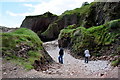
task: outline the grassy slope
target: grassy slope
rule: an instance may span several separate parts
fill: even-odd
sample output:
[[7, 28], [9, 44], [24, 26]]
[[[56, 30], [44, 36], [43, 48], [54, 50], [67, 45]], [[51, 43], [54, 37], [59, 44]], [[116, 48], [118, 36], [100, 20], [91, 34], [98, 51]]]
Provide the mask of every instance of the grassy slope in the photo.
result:
[[[44, 53], [45, 54], [44, 50], [42, 46], [42, 42], [37, 35], [37, 34], [30, 30], [25, 28], [21, 28], [13, 32], [5, 33], [1, 33], [2, 37], [2, 54], [4, 59], [9, 60], [24, 66], [27, 69], [31, 69], [34, 67], [32, 66], [35, 60], [40, 60], [41, 57], [45, 58], [45, 57]], [[25, 48], [28, 50], [26, 50], [21, 53], [19, 53], [23, 48], [21, 47], [25, 47], [24, 46], [29, 48], [30, 49]], [[47, 57], [49, 57], [48, 55]]]

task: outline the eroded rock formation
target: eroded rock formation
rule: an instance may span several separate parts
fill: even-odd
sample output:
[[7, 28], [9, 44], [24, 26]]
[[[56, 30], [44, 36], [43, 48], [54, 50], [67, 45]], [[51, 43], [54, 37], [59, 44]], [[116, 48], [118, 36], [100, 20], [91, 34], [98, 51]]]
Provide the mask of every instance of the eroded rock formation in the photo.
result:
[[[52, 40], [58, 38], [58, 36], [60, 32], [60, 30], [68, 26], [69, 25], [76, 24], [78, 26], [82, 26], [88, 28], [94, 26], [102, 25], [103, 24], [112, 20], [119, 19], [120, 17], [120, 2], [94, 2], [88, 5], [83, 6], [79, 8], [77, 8], [73, 10], [66, 11], [58, 17], [57, 16], [50, 13], [49, 12], [44, 14], [40, 16], [32, 16], [26, 17], [21, 26], [21, 27], [25, 27], [31, 29], [37, 33], [41, 39], [43, 41], [47, 41]], [[48, 15], [45, 17], [43, 16]]]
[[53, 15], [52, 13], [48, 12], [44, 13], [43, 15], [33, 16], [26, 16], [26, 17], [21, 25], [21, 27], [24, 27], [30, 29], [39, 34], [42, 32], [43, 32], [48, 28], [49, 24], [56, 20], [58, 17], [57, 15]]

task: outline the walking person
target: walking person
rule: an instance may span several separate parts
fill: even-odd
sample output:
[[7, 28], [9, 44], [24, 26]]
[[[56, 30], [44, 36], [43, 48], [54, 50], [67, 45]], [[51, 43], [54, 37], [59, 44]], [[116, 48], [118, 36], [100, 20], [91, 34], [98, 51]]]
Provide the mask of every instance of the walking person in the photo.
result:
[[84, 52], [85, 56], [85, 63], [89, 63], [88, 62], [90, 55], [89, 50], [87, 48]]
[[64, 52], [63, 48], [60, 48], [58, 60], [59, 60], [59, 63], [63, 64], [63, 58]]

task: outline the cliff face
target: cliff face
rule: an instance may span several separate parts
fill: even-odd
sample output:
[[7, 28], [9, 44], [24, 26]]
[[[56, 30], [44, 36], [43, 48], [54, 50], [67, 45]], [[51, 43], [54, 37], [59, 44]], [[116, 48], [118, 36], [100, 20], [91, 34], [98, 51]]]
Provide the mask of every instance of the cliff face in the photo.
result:
[[60, 16], [57, 20], [50, 24], [47, 30], [40, 34], [40, 37], [42, 41], [46, 41], [53, 40], [57, 38], [58, 38], [58, 36], [60, 32], [60, 30], [68, 26], [69, 25], [73, 24], [77, 24], [77, 15], [73, 15], [75, 14], [71, 15], [66, 15], [62, 17]]
[[68, 16], [65, 15], [76, 15], [76, 17], [72, 16], [71, 17], [72, 20], [68, 19], [64, 22], [69, 22], [70, 24], [70, 21], [79, 26], [83, 26], [87, 28], [94, 26], [101, 25], [112, 20], [119, 19], [120, 17], [120, 10], [119, 12], [120, 6], [120, 2], [95, 2], [97, 3], [92, 3], [88, 5], [83, 6], [83, 7], [79, 8], [69, 11], [64, 12], [66, 13], [61, 14], [65, 16], [63, 18]]
[[101, 2], [102, 3], [98, 2], [100, 3], [92, 3], [88, 5], [84, 6], [80, 8], [74, 9], [76, 10], [67, 11], [61, 15], [65, 16], [68, 15], [75, 14], [77, 15], [77, 19], [74, 19], [75, 21], [77, 20], [76, 25], [70, 25], [61, 30], [59, 35], [58, 42], [60, 47], [69, 48], [73, 52], [72, 55], [77, 58], [79, 58], [82, 56], [84, 56], [84, 50], [86, 49], [90, 50], [90, 53], [92, 57], [110, 56], [115, 57], [113, 56], [117, 56], [117, 58], [117, 59], [112, 60], [114, 61], [118, 64], [117, 60], [118, 61], [120, 61], [120, 57], [119, 59], [118, 57], [120, 54], [120, 45], [119, 47], [120, 39], [120, 10], [120, 2], [115, 2], [111, 3]]
[[[77, 8], [73, 10], [67, 11], [66, 11], [58, 17], [57, 16], [53, 16], [52, 13], [50, 16], [44, 17], [38, 17], [40, 16], [33, 17], [35, 16], [31, 17], [26, 17], [26, 18], [23, 22], [21, 26], [22, 27], [26, 27], [33, 30], [34, 31], [38, 34], [42, 41], [47, 41], [52, 40], [57, 38], [59, 33], [60, 33], [60, 30], [70, 25], [76, 24], [78, 26], [82, 26], [88, 28], [94, 26], [98, 26], [103, 24], [112, 20], [119, 19], [120, 17], [120, 2], [94, 2], [88, 5], [82, 6], [81, 8]], [[43, 14], [42, 16], [44, 16]], [[50, 17], [51, 16], [53, 17]]]
[[53, 13], [48, 12], [42, 15], [34, 16], [28, 16], [26, 17], [21, 25], [21, 27], [24, 27], [32, 30], [37, 33], [39, 33], [43, 32], [48, 28], [49, 24], [56, 20], [57, 18], [57, 16], [52, 14]]
[[86, 22], [87, 20], [89, 24], [90, 21], [94, 21], [92, 23], [94, 24], [91, 26], [101, 25], [112, 20], [119, 19], [120, 17], [120, 10], [119, 12], [120, 8], [120, 2], [100, 2], [102, 3], [97, 3], [93, 5], [90, 7], [91, 9], [90, 15], [87, 17], [86, 18]]
[[[49, 34], [59, 34], [60, 30], [70, 25], [76, 24], [78, 26], [82, 26], [88, 28], [94, 26], [98, 26], [103, 24], [112, 20], [119, 19], [120, 17], [120, 2], [115, 2], [109, 3], [111, 2], [107, 3], [109, 2], [98, 2], [96, 3], [92, 3], [88, 5], [86, 5], [80, 8], [76, 8], [76, 9], [64, 12], [62, 15], [60, 15], [58, 19], [53, 23], [52, 22], [50, 27], [49, 25], [49, 27], [45, 32], [41, 34], [42, 37], [43, 35], [45, 39], [43, 40], [47, 39], [46, 40], [54, 39], [58, 37], [58, 35], [52, 35], [52, 36]], [[54, 27], [55, 29], [55, 27], [57, 28], [57, 32], [54, 30], [51, 29]], [[53, 26], [52, 28], [52, 23], [53, 25], [56, 24], [56, 26]]]

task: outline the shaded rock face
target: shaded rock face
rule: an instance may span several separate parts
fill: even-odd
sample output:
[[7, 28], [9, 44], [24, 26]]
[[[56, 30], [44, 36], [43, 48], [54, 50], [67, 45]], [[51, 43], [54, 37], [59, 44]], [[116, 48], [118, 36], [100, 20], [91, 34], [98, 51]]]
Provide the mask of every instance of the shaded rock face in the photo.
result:
[[[95, 5], [91, 6], [91, 10], [92, 9], [89, 16], [87, 17], [86, 18], [87, 23], [85, 24], [86, 28], [88, 26], [96, 26], [101, 25], [112, 20], [119, 19], [120, 17], [120, 10], [119, 12], [120, 8], [120, 2], [101, 2], [97, 3]], [[89, 24], [90, 23], [92, 24]]]
[[64, 18], [60, 21], [58, 21], [58, 26], [59, 24], [60, 29], [63, 28], [67, 27], [68, 25], [77, 24], [79, 24], [77, 22], [78, 18], [77, 14], [73, 14], [71, 15], [66, 15], [62, 17]]
[[21, 27], [24, 27], [30, 29], [39, 34], [39, 33], [43, 32], [48, 28], [49, 24], [56, 20], [57, 18], [57, 16], [52, 14], [53, 13], [48, 12], [42, 15], [34, 16], [28, 16], [26, 17], [21, 25]]
[[87, 28], [94, 26], [102, 25], [103, 24], [112, 20], [119, 19], [120, 17], [120, 10], [119, 12], [120, 8], [120, 2], [98, 2], [93, 4], [88, 8], [88, 12], [87, 12], [83, 14], [79, 13], [79, 12], [69, 15], [67, 15], [63, 16], [64, 24], [63, 22], [64, 27], [67, 27], [69, 25], [76, 24], [78, 26], [83, 26]]
[[58, 38], [58, 36], [60, 32], [60, 30], [68, 26], [68, 25], [77, 24], [77, 22], [78, 18], [76, 14], [72, 14], [74, 15], [67, 15], [63, 16], [63, 18], [62, 19], [58, 19], [58, 20], [50, 24], [47, 30], [40, 35], [41, 40], [44, 41], [54, 40], [54, 39]]
[[[68, 14], [63, 13], [63, 14], [62, 18], [60, 15], [58, 19], [59, 20], [54, 21], [56, 22], [50, 23], [52, 24], [57, 23], [56, 28], [58, 28], [58, 32], [56, 32], [53, 30], [51, 30], [52, 27], [46, 30], [46, 33], [52, 31], [54, 31], [50, 33], [52, 34], [53, 33], [59, 34], [61, 29], [62, 29], [70, 25], [76, 24], [78, 26], [82, 26], [88, 28], [94, 26], [98, 26], [103, 24], [112, 20], [119, 19], [120, 17], [120, 10], [119, 12], [120, 6], [120, 2], [97, 2], [99, 3], [95, 3], [91, 5], [86, 5], [91, 7], [88, 8], [88, 12], [84, 13], [79, 13], [79, 12]], [[43, 35], [45, 39], [48, 40], [56, 39], [59, 36], [57, 35], [51, 36], [51, 38], [49, 38], [48, 34], [41, 34], [42, 37]]]

